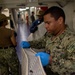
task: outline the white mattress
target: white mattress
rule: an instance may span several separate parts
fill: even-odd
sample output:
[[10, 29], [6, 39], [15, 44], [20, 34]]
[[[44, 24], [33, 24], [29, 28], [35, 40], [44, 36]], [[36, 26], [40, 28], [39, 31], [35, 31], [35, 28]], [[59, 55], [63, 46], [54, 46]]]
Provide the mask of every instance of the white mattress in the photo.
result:
[[31, 49], [22, 49], [22, 75], [46, 75], [46, 73], [45, 73], [41, 63], [40, 58], [35, 56], [35, 52]]

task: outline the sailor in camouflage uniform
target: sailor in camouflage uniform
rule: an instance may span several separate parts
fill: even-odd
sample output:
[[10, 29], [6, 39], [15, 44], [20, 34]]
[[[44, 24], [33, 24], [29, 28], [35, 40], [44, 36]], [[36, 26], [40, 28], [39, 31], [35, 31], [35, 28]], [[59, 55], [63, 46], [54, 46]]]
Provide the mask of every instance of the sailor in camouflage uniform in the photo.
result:
[[50, 53], [50, 58], [51, 56], [50, 60], [50, 64], [47, 66], [56, 74], [52, 74], [52, 75], [56, 75], [57, 72], [59, 75], [75, 75], [75, 34], [71, 31], [67, 25], [65, 25], [65, 16], [64, 11], [60, 8], [56, 6], [54, 6], [50, 8], [45, 12], [43, 18], [44, 16], [45, 28], [47, 29], [47, 33], [41, 38], [39, 40], [33, 41], [29, 41], [31, 45], [32, 49], [33, 47], [35, 48], [39, 48], [37, 49], [41, 48], [45, 48], [47, 53]]
[[19, 61], [17, 56], [16, 51], [14, 47], [17, 45], [15, 36], [14, 35], [14, 31], [10, 29], [6, 28], [6, 25], [8, 25], [8, 17], [3, 14], [0, 14], [0, 75], [19, 75]]

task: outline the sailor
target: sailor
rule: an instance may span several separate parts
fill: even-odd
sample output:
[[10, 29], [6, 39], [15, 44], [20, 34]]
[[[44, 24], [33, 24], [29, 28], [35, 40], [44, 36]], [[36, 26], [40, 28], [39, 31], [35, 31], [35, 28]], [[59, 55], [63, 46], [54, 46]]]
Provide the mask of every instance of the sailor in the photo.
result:
[[[48, 68], [50, 68], [53, 73], [54, 74], [50, 74], [48, 71], [48, 75], [75, 75], [75, 33], [71, 30], [69, 28], [65, 23], [65, 14], [63, 10], [64, 9], [59, 8], [61, 7], [55, 6], [50, 7], [46, 12], [45, 12], [43, 16], [45, 24], [45, 27], [47, 31], [46, 35], [45, 35], [41, 38], [39, 40], [33, 41], [29, 41], [31, 49], [32, 47], [35, 48], [39, 48], [37, 49], [41, 48], [45, 48], [46, 52], [46, 53], [50, 54], [50, 59], [48, 61], [44, 61], [47, 62], [49, 61], [48, 65], [47, 63]], [[37, 54], [41, 57], [43, 57], [44, 55], [42, 56], [42, 54]], [[44, 57], [41, 61], [45, 60], [46, 58], [44, 60]], [[48, 56], [47, 58], [49, 58]], [[24, 47], [25, 49], [25, 46]]]
[[5, 16], [4, 14], [0, 14], [0, 75], [9, 75], [10, 74], [15, 75], [19, 75], [19, 63], [15, 48], [16, 44], [17, 46], [16, 39], [14, 33], [14, 31], [10, 29], [6, 28], [6, 25], [8, 25], [8, 21], [9, 17]]
[[30, 28], [30, 32], [33, 33], [38, 30], [38, 25], [42, 23], [43, 21], [43, 17], [42, 16], [44, 11], [43, 10], [39, 10], [37, 13], [37, 15], [38, 19], [33, 22]]

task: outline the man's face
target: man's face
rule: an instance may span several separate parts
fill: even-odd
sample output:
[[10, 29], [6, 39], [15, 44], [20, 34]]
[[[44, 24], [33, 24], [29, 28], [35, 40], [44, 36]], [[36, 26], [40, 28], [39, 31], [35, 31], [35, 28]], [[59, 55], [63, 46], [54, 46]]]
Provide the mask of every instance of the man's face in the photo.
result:
[[49, 33], [54, 34], [55, 34], [59, 27], [59, 21], [54, 19], [55, 18], [50, 15], [52, 14], [48, 14], [44, 16], [45, 27]]

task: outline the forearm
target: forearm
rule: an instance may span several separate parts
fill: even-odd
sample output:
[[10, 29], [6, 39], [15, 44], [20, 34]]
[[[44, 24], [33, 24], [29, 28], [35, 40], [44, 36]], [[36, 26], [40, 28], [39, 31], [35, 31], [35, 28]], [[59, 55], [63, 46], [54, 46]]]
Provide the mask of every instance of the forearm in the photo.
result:
[[45, 43], [42, 44], [42, 42], [32, 41], [28, 42], [30, 43], [32, 49], [33, 48], [40, 49], [45, 48]]
[[44, 37], [41, 38], [37, 40], [31, 41], [29, 41], [29, 42], [31, 46], [31, 48], [33, 48], [40, 49], [45, 48], [46, 44], [46, 40], [45, 42]]

